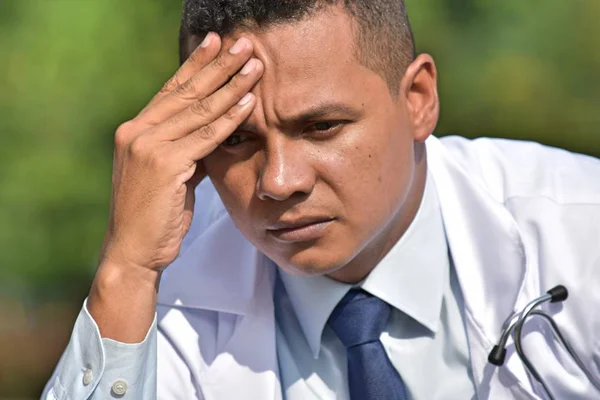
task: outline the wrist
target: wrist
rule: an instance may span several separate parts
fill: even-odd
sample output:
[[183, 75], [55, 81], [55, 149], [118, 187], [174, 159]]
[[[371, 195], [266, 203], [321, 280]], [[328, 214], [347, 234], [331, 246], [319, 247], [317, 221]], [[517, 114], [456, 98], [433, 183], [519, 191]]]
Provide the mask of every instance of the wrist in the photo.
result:
[[156, 307], [157, 295], [161, 272], [135, 266], [118, 264], [105, 260], [100, 264], [91, 288], [87, 304], [88, 311], [97, 324], [103, 338], [110, 338], [119, 342], [132, 343], [138, 343], [144, 339], [153, 320]]
[[161, 276], [161, 272], [140, 266], [134, 265], [128, 265], [108, 259], [103, 259], [99, 265], [96, 274], [93, 285], [97, 285], [101, 288], [116, 286], [134, 286], [143, 290], [150, 289], [157, 292]]

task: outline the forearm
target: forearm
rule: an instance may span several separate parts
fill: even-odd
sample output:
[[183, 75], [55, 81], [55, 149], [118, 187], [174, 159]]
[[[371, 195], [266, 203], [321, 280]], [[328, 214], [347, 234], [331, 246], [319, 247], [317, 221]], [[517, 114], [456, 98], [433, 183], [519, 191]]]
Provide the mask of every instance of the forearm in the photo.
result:
[[106, 262], [99, 267], [90, 291], [87, 306], [90, 314], [98, 326], [102, 337], [125, 343], [138, 343], [144, 340], [153, 321], [155, 313], [158, 288], [160, 280], [160, 272], [138, 267], [125, 267]]

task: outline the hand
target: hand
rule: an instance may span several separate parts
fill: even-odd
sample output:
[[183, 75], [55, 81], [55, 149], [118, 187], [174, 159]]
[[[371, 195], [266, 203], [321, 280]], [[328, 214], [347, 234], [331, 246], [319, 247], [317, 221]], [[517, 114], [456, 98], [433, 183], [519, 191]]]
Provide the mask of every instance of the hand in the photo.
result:
[[190, 226], [194, 207], [194, 189], [205, 176], [202, 159], [209, 154], [249, 116], [255, 106], [255, 98], [249, 91], [262, 75], [263, 67], [259, 60], [251, 57], [253, 52], [252, 41], [242, 38], [228, 50], [221, 50], [221, 41], [217, 34], [212, 33], [207, 36], [208, 45], [198, 47], [195, 51], [163, 88], [137, 116], [119, 127], [115, 136], [112, 197], [109, 223], [101, 257], [101, 264], [108, 263], [122, 267], [147, 269], [158, 272], [171, 263], [179, 253], [181, 243]]
[[178, 256], [182, 240], [190, 227], [194, 206], [194, 189], [205, 176], [202, 160], [238, 128], [253, 110], [256, 100], [249, 92], [262, 75], [263, 65], [258, 59], [252, 58], [253, 50], [251, 41], [243, 38], [227, 50], [221, 50], [221, 39], [215, 34], [208, 34], [207, 41], [196, 50], [138, 116], [120, 126], [115, 135], [112, 194], [109, 223], [101, 255], [100, 263], [88, 297], [87, 307], [103, 337], [126, 343], [138, 343], [146, 336], [154, 318], [160, 272]]

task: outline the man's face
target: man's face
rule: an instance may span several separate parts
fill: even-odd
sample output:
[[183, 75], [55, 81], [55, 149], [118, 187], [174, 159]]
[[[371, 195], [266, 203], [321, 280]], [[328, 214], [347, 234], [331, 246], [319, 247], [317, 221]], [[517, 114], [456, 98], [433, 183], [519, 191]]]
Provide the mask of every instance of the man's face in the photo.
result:
[[301, 22], [278, 26], [263, 32], [239, 32], [223, 39], [226, 49], [242, 34], [253, 42], [256, 56], [265, 65], [263, 77], [252, 91], [257, 96], [257, 104], [251, 116], [234, 135], [204, 160], [206, 170], [237, 227], [260, 250], [288, 272], [307, 275], [331, 273], [350, 263], [370, 259], [364, 255], [387, 251], [393, 226], [400, 220], [412, 186], [415, 173], [415, 139], [404, 96], [393, 97], [384, 78], [359, 63], [355, 56], [355, 36], [349, 17], [341, 10], [336, 12], [323, 12]]

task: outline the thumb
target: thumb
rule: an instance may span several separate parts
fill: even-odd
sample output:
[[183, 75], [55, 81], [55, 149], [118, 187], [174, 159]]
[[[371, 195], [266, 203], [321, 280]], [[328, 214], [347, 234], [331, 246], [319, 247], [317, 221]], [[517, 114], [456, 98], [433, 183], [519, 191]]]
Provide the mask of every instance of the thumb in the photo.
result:
[[195, 202], [195, 189], [206, 176], [206, 171], [202, 162], [200, 161], [196, 163], [196, 168], [193, 175], [186, 183], [186, 195], [183, 214], [184, 221], [184, 225], [185, 233], [188, 231], [192, 221]]
[[196, 161], [196, 168], [194, 173], [190, 179], [186, 182], [186, 184], [191, 191], [193, 192], [194, 190], [206, 176], [206, 171], [204, 165], [202, 161], [198, 161], [197, 163]]

